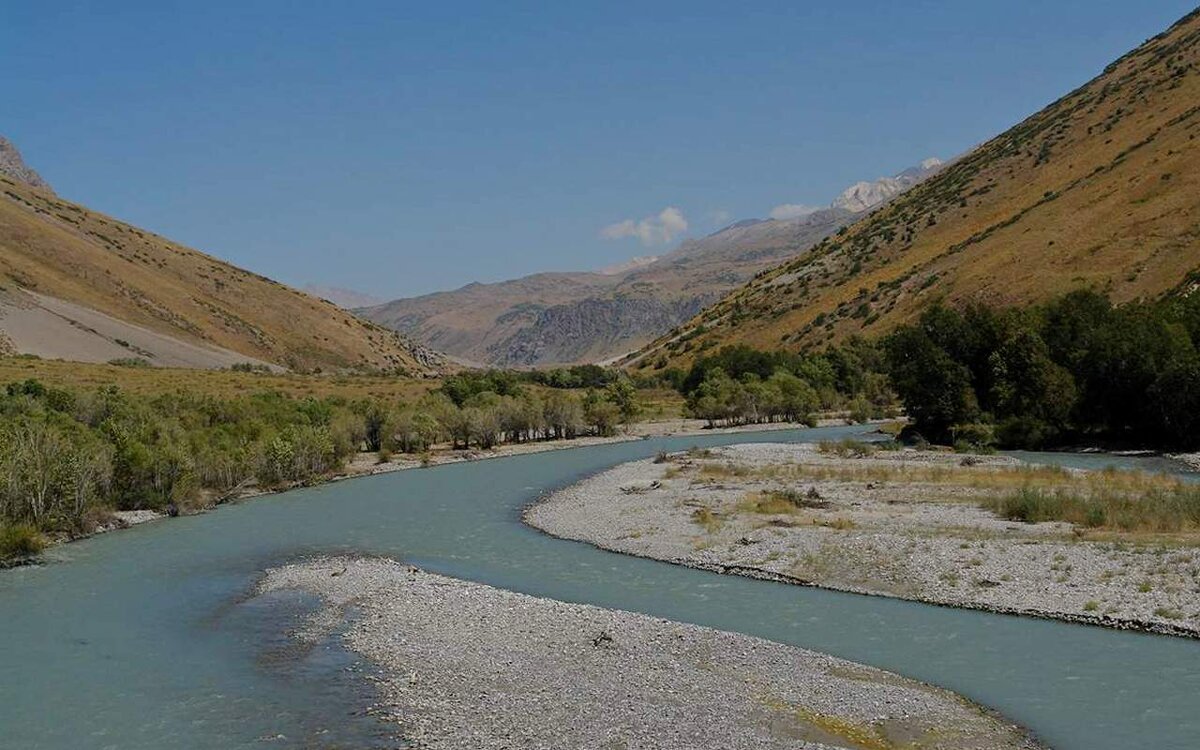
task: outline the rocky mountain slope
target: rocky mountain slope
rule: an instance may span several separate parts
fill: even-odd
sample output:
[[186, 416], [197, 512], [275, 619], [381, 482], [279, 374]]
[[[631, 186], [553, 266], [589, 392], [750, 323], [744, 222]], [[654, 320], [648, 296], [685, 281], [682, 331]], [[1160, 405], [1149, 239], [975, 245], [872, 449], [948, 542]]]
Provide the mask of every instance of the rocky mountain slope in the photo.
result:
[[861, 212], [882, 204], [898, 195], [921, 181], [933, 171], [943, 166], [943, 162], [935, 157], [924, 160], [920, 165], [905, 170], [893, 177], [884, 177], [871, 182], [859, 182], [847, 189], [833, 201], [833, 207], [845, 209], [854, 212]]
[[1119, 302], [1175, 290], [1200, 269], [1200, 11], [1194, 11], [1169, 29], [1111, 64], [1096, 78], [978, 148], [812, 250], [761, 275], [627, 360], [641, 368], [685, 364], [697, 351], [735, 341], [766, 347], [817, 345], [856, 333], [877, 334], [912, 318], [934, 299], [1005, 304], [1035, 301], [1079, 287], [1098, 288]]
[[51, 187], [38, 173], [27, 165], [17, 147], [5, 137], [0, 136], [0, 175], [4, 176], [28, 186], [40, 189], [44, 192], [53, 194]]
[[445, 360], [392, 331], [358, 318], [329, 303], [63, 199], [37, 184], [38, 179], [9, 147], [0, 172], [0, 351], [88, 361], [141, 357], [151, 364], [198, 367], [225, 367], [237, 362], [259, 362], [294, 370], [382, 369], [418, 374], [436, 372]]
[[642, 258], [595, 273], [545, 273], [492, 284], [471, 284], [456, 290], [395, 301], [357, 311], [364, 317], [409, 335], [434, 348], [479, 364], [513, 366], [602, 361], [623, 355], [682, 322], [761, 271], [798, 254], [855, 219], [864, 210], [889, 199], [937, 170], [942, 163], [934, 158], [899, 175], [853, 186], [828, 208], [791, 219], [743, 220], [701, 239], [687, 240], [665, 256]]

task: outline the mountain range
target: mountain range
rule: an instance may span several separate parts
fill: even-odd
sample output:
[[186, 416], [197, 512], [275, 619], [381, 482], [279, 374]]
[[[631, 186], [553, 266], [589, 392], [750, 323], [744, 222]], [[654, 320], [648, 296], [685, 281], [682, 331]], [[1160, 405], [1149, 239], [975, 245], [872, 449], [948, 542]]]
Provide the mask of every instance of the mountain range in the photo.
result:
[[495, 283], [474, 283], [455, 290], [403, 299], [356, 310], [357, 314], [467, 362], [498, 366], [522, 366], [605, 361], [626, 354], [686, 320], [760, 272], [801, 253], [872, 208], [891, 199], [942, 168], [942, 161], [931, 158], [894, 176], [852, 185], [826, 208], [807, 211], [790, 219], [744, 219], [701, 239], [686, 240], [665, 256], [640, 258], [597, 272], [543, 273]]
[[309, 295], [57, 196], [7, 139], [0, 138], [0, 352], [91, 361], [138, 359], [157, 366], [222, 367], [246, 362], [295, 371], [385, 371], [433, 376], [454, 366], [436, 348], [463, 362], [501, 366], [617, 361], [636, 371], [687, 365], [698, 353], [731, 343], [798, 350], [861, 335], [875, 336], [913, 319], [933, 301], [1027, 304], [1082, 287], [1102, 291], [1117, 302], [1196, 292], [1200, 275], [1200, 10], [1115, 61], [1092, 80], [948, 164], [931, 159], [891, 177], [852, 185], [821, 210], [789, 205], [777, 218], [741, 220], [705, 237], [687, 240], [663, 256], [639, 258], [599, 271], [543, 273], [369, 306], [349, 290], [311, 286]]
[[1119, 302], [1191, 290], [1200, 278], [1200, 11], [1195, 11], [1113, 63], [1095, 78], [967, 154], [805, 253], [757, 276], [686, 322], [625, 360], [636, 368], [653, 369], [685, 364], [702, 351], [733, 342], [797, 349], [839, 340], [855, 334], [876, 335], [912, 319], [935, 299], [957, 304], [973, 301], [1001, 305], [1035, 302], [1079, 288], [1099, 290]]

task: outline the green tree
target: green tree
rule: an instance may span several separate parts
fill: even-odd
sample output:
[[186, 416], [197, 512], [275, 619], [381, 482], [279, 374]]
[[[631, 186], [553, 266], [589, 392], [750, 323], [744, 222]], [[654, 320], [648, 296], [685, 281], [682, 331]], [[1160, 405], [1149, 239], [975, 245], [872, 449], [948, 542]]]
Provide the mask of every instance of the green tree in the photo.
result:
[[917, 430], [928, 439], [947, 442], [951, 436], [951, 427], [957, 424], [975, 422], [978, 416], [977, 400], [971, 386], [970, 370], [956, 361], [932, 340], [924, 330], [910, 326], [897, 329], [885, 341], [887, 365], [891, 380]]

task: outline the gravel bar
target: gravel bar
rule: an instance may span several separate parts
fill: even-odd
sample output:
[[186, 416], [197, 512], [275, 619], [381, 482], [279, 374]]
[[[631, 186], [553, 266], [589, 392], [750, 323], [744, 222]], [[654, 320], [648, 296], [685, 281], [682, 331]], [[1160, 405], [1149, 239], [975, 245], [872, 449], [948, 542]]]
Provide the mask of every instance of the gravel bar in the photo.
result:
[[[924, 466], [963, 470], [963, 456], [933, 451], [879, 451], [864, 457], [828, 456], [812, 444], [742, 444], [624, 464], [554, 493], [525, 510], [525, 522], [552, 535], [590, 543], [601, 548], [707, 570], [944, 605], [1200, 638], [1200, 552], [1194, 546], [1083, 540], [1071, 525], [1057, 522], [1030, 524], [1008, 521], [979, 506], [985, 491], [970, 486], [812, 478], [804, 480], [769, 479], [754, 470], [801, 465], [813, 477], [818, 469], [879, 469]], [[745, 512], [747, 493], [773, 490], [813, 491], [821, 506], [775, 515]], [[1017, 466], [1017, 460], [1002, 456], [972, 456], [969, 471], [996, 471]]]
[[319, 595], [327, 605], [295, 636], [316, 638], [345, 623], [345, 644], [379, 667], [380, 704], [372, 711], [397, 724], [405, 741], [418, 748], [662, 750], [816, 748], [1035, 748], [1040, 746], [1020, 728], [950, 692], [852, 662], [756, 638], [624, 612], [533, 597], [429, 573], [388, 559], [339, 557], [297, 563], [267, 571], [260, 591], [301, 590]]

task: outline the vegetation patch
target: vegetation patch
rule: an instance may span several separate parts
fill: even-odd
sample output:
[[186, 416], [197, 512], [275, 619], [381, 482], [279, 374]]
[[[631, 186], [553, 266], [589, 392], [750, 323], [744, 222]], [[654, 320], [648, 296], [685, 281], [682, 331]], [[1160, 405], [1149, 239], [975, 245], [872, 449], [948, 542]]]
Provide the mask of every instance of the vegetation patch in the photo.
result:
[[41, 552], [45, 545], [44, 539], [35, 527], [29, 524], [20, 523], [8, 525], [0, 525], [0, 561], [13, 560], [34, 556]]
[[701, 526], [709, 534], [715, 533], [721, 529], [724, 524], [724, 520], [705, 505], [693, 510], [692, 517], [693, 522]]
[[1143, 489], [1106, 485], [1102, 481], [1087, 483], [1079, 490], [1065, 489], [1049, 490], [1028, 485], [992, 501], [988, 506], [1004, 518], [1032, 523], [1051, 521], [1063, 521], [1079, 526], [1134, 532], [1174, 533], [1200, 531], [1200, 488], [1179, 483], [1165, 486], [1153, 486]]

